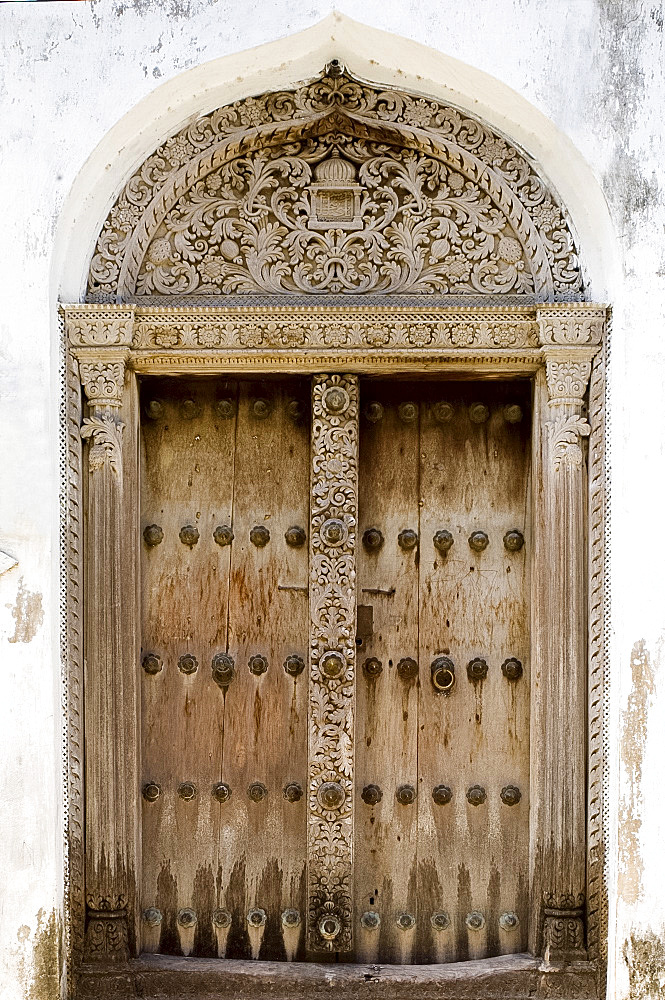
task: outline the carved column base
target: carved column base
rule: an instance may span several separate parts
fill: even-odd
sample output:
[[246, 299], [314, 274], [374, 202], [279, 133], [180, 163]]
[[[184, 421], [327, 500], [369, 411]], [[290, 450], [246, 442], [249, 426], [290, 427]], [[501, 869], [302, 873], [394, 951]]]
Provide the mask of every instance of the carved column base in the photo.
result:
[[545, 908], [544, 913], [543, 944], [544, 967], [558, 967], [567, 965], [573, 962], [586, 961], [587, 957], [584, 941], [584, 917], [582, 909], [571, 909]]
[[86, 912], [86, 927], [84, 947], [84, 961], [91, 962], [106, 962], [110, 961], [125, 962], [129, 959], [128, 934], [128, 916], [126, 908], [114, 909], [107, 908], [101, 909], [92, 909], [88, 908]]

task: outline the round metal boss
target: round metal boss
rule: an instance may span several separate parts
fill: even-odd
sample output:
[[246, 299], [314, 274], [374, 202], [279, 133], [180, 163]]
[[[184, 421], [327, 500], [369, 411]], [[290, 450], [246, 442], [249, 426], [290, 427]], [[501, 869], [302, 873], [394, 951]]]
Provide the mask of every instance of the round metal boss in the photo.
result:
[[472, 930], [479, 930], [483, 928], [485, 924], [485, 919], [482, 913], [478, 911], [473, 911], [467, 915], [465, 922], [468, 928]]
[[430, 922], [434, 930], [438, 931], [442, 931], [446, 929], [450, 926], [450, 918], [448, 913], [444, 911], [440, 911], [432, 914]]
[[258, 803], [262, 801], [267, 797], [268, 791], [265, 785], [261, 782], [252, 782], [248, 788], [248, 795], [251, 801]]
[[400, 929], [405, 931], [410, 930], [415, 926], [416, 920], [415, 915], [405, 912], [396, 914], [396, 924]]
[[482, 658], [475, 658], [470, 661], [467, 667], [467, 675], [471, 681], [478, 681], [484, 679], [488, 673], [488, 666], [486, 661]]
[[197, 923], [197, 914], [192, 908], [184, 908], [179, 910], [177, 916], [177, 922], [184, 928], [193, 928]]
[[366, 911], [361, 915], [360, 920], [361, 926], [368, 930], [374, 930], [378, 928], [381, 922], [379, 913], [372, 911]]
[[431, 678], [434, 688], [439, 692], [445, 694], [452, 690], [455, 683], [454, 663], [447, 657], [441, 656], [436, 658], [431, 665]]
[[212, 660], [212, 673], [214, 681], [221, 687], [225, 687], [229, 685], [233, 679], [235, 672], [235, 666], [234, 659], [226, 653], [216, 653]]
[[148, 782], [143, 786], [142, 794], [145, 801], [152, 803], [158, 799], [161, 793], [161, 788], [156, 782]]
[[342, 929], [342, 924], [340, 919], [335, 914], [327, 915], [320, 918], [318, 924], [318, 929], [321, 936], [324, 940], [332, 941], [338, 936]]
[[476, 806], [483, 804], [486, 800], [486, 791], [481, 785], [474, 785], [469, 788], [466, 795], [468, 801], [471, 805]]
[[158, 546], [162, 541], [164, 537], [163, 529], [157, 524], [147, 525], [144, 530], [143, 534], [144, 542], [150, 547]]
[[414, 549], [418, 542], [418, 536], [417, 532], [411, 529], [405, 529], [398, 534], [398, 546], [405, 551], [409, 551]]
[[477, 402], [470, 405], [469, 410], [469, 417], [472, 422], [477, 423], [483, 423], [487, 421], [489, 417], [489, 409], [484, 403]]
[[235, 401], [229, 397], [225, 397], [219, 399], [215, 405], [215, 414], [222, 419], [231, 419], [235, 414]]
[[418, 406], [415, 402], [407, 401], [398, 405], [398, 415], [401, 420], [406, 423], [411, 423], [418, 419]]
[[439, 422], [447, 422], [451, 420], [454, 414], [454, 407], [449, 402], [443, 401], [438, 401], [433, 408], [433, 412], [435, 419]]
[[306, 542], [306, 532], [301, 526], [291, 526], [285, 533], [285, 539], [288, 545], [292, 547], [301, 547]]
[[321, 784], [317, 792], [317, 798], [320, 806], [326, 810], [332, 811], [339, 810], [345, 802], [346, 796], [345, 790], [339, 782], [329, 781]]
[[187, 525], [182, 527], [179, 533], [179, 537], [182, 543], [191, 548], [198, 542], [200, 536], [197, 528], [192, 525]]
[[179, 797], [185, 801], [191, 801], [196, 797], [197, 791], [196, 786], [191, 782], [183, 782], [179, 784], [177, 791]]
[[258, 676], [264, 673], [268, 670], [268, 662], [266, 657], [259, 654], [255, 654], [250, 657], [248, 663], [249, 669], [251, 673]]
[[255, 907], [249, 910], [247, 916], [247, 921], [249, 926], [257, 928], [262, 927], [266, 924], [267, 917], [266, 912], [263, 908]]
[[361, 796], [363, 801], [368, 805], [373, 806], [379, 803], [383, 797], [383, 792], [377, 784], [369, 784], [364, 787]]
[[384, 538], [380, 529], [372, 527], [368, 529], [363, 533], [362, 540], [364, 547], [369, 551], [378, 551], [382, 546], [384, 542]]
[[303, 788], [298, 782], [290, 782], [285, 785], [283, 794], [287, 801], [292, 803], [300, 801], [303, 795]]
[[500, 795], [502, 802], [508, 806], [513, 806], [519, 803], [521, 799], [521, 791], [517, 786], [509, 785], [502, 788]]
[[282, 911], [281, 920], [282, 924], [285, 928], [298, 927], [301, 922], [301, 918], [299, 910], [294, 908], [289, 908]]
[[455, 541], [451, 532], [445, 529], [440, 529], [433, 535], [433, 543], [435, 548], [443, 555], [447, 554]]
[[518, 529], [507, 531], [503, 538], [504, 547], [510, 552], [516, 552], [521, 550], [524, 544], [524, 536]]
[[326, 408], [330, 413], [337, 414], [344, 412], [347, 408], [349, 404], [349, 396], [346, 390], [338, 386], [332, 386], [326, 390], [323, 396], [323, 401]]
[[502, 664], [501, 668], [502, 672], [507, 679], [513, 681], [517, 680], [523, 675], [523, 667], [521, 661], [515, 658], [507, 658]]
[[232, 529], [229, 525], [221, 525], [216, 527], [213, 533], [213, 538], [216, 544], [223, 547], [231, 544], [234, 538], [234, 533]]
[[178, 661], [178, 668], [180, 672], [186, 675], [190, 675], [196, 672], [198, 668], [198, 662], [196, 657], [191, 654], [183, 654]]
[[342, 655], [336, 651], [331, 651], [325, 653], [321, 658], [319, 664], [321, 672], [330, 679], [336, 679], [343, 675], [345, 668], [345, 661]]
[[412, 658], [406, 657], [399, 660], [396, 668], [400, 677], [405, 680], [411, 680], [418, 676], [418, 663]]
[[447, 786], [442, 784], [435, 787], [432, 792], [433, 801], [438, 805], [444, 805], [449, 803], [452, 799], [452, 790]]
[[264, 419], [268, 417], [272, 410], [272, 404], [267, 398], [255, 398], [251, 404], [251, 411], [254, 417], [258, 419]]
[[257, 547], [264, 547], [270, 541], [270, 531], [265, 525], [256, 525], [250, 531], [250, 542]]
[[489, 543], [488, 535], [482, 531], [475, 531], [469, 536], [468, 543], [471, 549], [477, 552], [482, 552], [488, 547]]
[[403, 805], [414, 804], [416, 797], [416, 790], [414, 786], [409, 784], [405, 784], [398, 787], [396, 794], [397, 801]]
[[155, 907], [149, 907], [143, 911], [143, 919], [147, 925], [152, 927], [161, 925], [162, 920], [162, 914], [160, 910]]
[[363, 662], [363, 669], [366, 674], [371, 677], [377, 676], [382, 672], [383, 668], [381, 661], [375, 657], [370, 657]]
[[375, 423], [382, 419], [384, 414], [384, 409], [381, 403], [377, 401], [373, 401], [368, 403], [364, 409], [364, 414], [367, 420], [371, 423]]
[[283, 666], [286, 673], [292, 676], [297, 676], [302, 673], [305, 667], [304, 659], [296, 654], [291, 654], [286, 659]]
[[321, 537], [325, 543], [331, 546], [337, 546], [343, 544], [346, 540], [348, 536], [348, 530], [346, 524], [341, 520], [337, 518], [328, 518], [322, 525], [320, 531]]
[[144, 656], [142, 663], [142, 667], [147, 674], [152, 675], [159, 673], [162, 669], [162, 660], [156, 653], [151, 653]]
[[222, 803], [227, 802], [230, 798], [232, 794], [232, 790], [228, 784], [224, 782], [219, 782], [213, 787], [212, 792], [213, 797], [219, 802]]
[[231, 926], [232, 920], [232, 916], [229, 911], [222, 909], [213, 910], [212, 919], [214, 926], [221, 928], [227, 928]]

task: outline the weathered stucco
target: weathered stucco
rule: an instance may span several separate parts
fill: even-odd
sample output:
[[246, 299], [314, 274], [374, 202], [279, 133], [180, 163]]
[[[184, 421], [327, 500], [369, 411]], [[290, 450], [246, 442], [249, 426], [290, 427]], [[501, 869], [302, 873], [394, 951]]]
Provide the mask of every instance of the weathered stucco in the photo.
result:
[[338, 43], [356, 56], [356, 73], [414, 87], [457, 95], [457, 102], [519, 132], [515, 137], [538, 158], [571, 209], [593, 294], [611, 300], [614, 310], [611, 383], [612, 607], [608, 882], [610, 895], [609, 996], [623, 999], [661, 996], [665, 907], [661, 885], [665, 811], [660, 793], [665, 722], [664, 587], [660, 565], [665, 425], [662, 414], [665, 355], [662, 343], [665, 311], [664, 78], [664, 12], [662, 3], [630, 0], [487, 0], [336, 3], [341, 12], [398, 37], [391, 38], [334, 20], [320, 36], [301, 36], [268, 50], [232, 55], [316, 25], [334, 6], [319, 0], [299, 8], [283, 0], [268, 5], [258, 0], [92, 0], [88, 3], [3, 4], [1, 20], [4, 173], [2, 309], [0, 313], [0, 424], [3, 428], [3, 484], [0, 499], [0, 548], [19, 563], [0, 575], [2, 658], [0, 897], [0, 995], [6, 1000], [56, 996], [63, 880], [58, 545], [58, 297], [76, 298], [85, 282], [90, 243], [120, 185], [152, 147], [192, 114], [249, 93], [254, 80], [285, 82]]

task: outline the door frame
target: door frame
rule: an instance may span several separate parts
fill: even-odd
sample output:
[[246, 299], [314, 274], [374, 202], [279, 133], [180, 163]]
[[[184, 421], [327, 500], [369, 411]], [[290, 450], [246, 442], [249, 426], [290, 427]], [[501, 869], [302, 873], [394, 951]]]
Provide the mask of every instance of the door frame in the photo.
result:
[[433, 307], [426, 296], [412, 296], [412, 305], [301, 305], [281, 297], [269, 306], [239, 305], [201, 308], [100, 304], [62, 305], [64, 378], [63, 429], [63, 552], [66, 799], [68, 948], [77, 996], [108, 997], [141, 980], [142, 995], [178, 996], [200, 978], [201, 995], [237, 996], [240, 977], [256, 984], [257, 996], [271, 975], [283, 983], [284, 995], [330, 996], [330, 975], [349, 996], [376, 995], [376, 979], [364, 977], [358, 966], [295, 965], [275, 971], [275, 964], [145, 956], [134, 958], [140, 917], [136, 903], [141, 861], [138, 692], [139, 604], [138, 458], [139, 413], [137, 376], [261, 373], [429, 374], [484, 378], [531, 377], [535, 386], [532, 453], [533, 494], [530, 871], [529, 954], [442, 966], [383, 967], [377, 974], [391, 997], [405, 995], [417, 981], [423, 996], [460, 996], [473, 985], [474, 996], [493, 996], [499, 984], [518, 997], [554, 978], [569, 997], [597, 996], [601, 989], [606, 936], [603, 812], [605, 681], [604, 575], [606, 306], [582, 302], [523, 306]]

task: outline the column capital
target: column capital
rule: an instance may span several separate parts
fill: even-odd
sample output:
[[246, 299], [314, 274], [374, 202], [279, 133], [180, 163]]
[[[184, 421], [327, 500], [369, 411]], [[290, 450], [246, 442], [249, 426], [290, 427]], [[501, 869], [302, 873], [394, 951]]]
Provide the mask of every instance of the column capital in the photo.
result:
[[120, 407], [122, 400], [126, 364], [130, 353], [127, 347], [107, 349], [89, 349], [74, 352], [79, 364], [79, 374], [89, 406]]
[[547, 386], [550, 406], [566, 405], [581, 406], [588, 387], [593, 358], [598, 349], [552, 347], [543, 349], [546, 365]]

